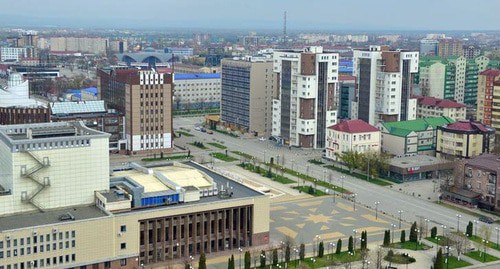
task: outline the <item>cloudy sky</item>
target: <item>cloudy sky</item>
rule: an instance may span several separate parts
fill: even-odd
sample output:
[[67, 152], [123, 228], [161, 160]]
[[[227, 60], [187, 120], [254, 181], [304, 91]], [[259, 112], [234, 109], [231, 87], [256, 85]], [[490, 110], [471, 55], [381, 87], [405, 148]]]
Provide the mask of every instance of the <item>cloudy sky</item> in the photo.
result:
[[282, 28], [283, 11], [288, 11], [288, 29], [347, 30], [500, 30], [500, 0], [343, 0], [136, 0], [0, 0], [1, 5], [0, 14], [0, 26], [38, 26], [120, 28], [142, 28], [146, 27], [163, 28], [179, 27], [196, 28], [251, 29], [278, 29]]

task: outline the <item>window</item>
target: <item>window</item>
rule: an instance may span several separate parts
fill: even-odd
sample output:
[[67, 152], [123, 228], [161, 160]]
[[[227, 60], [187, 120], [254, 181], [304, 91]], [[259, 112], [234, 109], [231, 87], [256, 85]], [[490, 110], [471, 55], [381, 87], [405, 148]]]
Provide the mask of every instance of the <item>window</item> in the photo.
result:
[[124, 249], [126, 249], [126, 243], [121, 243], [120, 248], [121, 246], [122, 251]]
[[121, 259], [120, 262], [121, 267], [122, 266], [126, 266], [127, 264], [127, 259]]

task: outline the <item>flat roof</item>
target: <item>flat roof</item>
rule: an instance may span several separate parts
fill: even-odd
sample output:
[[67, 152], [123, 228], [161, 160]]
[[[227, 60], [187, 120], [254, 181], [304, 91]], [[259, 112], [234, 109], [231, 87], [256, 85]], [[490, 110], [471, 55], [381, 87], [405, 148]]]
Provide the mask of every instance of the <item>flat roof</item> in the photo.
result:
[[393, 158], [389, 160], [390, 165], [397, 167], [404, 168], [420, 167], [444, 163], [448, 163], [448, 161], [442, 160], [438, 158], [432, 156], [424, 155], [416, 155], [414, 156], [410, 156], [397, 158]]
[[[35, 212], [13, 215], [4, 217], [0, 217], [0, 232], [17, 229], [40, 226], [61, 224], [74, 221], [85, 220], [108, 216], [107, 214], [95, 206], [91, 206], [75, 207], [52, 210], [44, 212]], [[74, 216], [74, 220], [69, 220], [61, 221], [60, 217], [68, 213]]]
[[185, 167], [173, 165], [170, 166], [158, 167], [153, 170], [159, 172], [167, 178], [179, 185], [183, 187], [192, 186], [200, 188], [207, 188], [212, 186], [212, 182], [205, 178], [205, 175], [198, 170], [191, 167]]
[[171, 190], [152, 174], [148, 174], [135, 170], [127, 170], [125, 171], [118, 171], [113, 173], [113, 177], [127, 177], [133, 180], [139, 184], [144, 187], [144, 191], [145, 193], [165, 191]]

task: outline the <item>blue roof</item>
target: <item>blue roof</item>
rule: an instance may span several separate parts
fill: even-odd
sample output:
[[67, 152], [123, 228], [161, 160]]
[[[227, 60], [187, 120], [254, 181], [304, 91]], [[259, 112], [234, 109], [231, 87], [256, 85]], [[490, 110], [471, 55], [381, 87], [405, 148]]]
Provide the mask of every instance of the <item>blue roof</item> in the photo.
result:
[[217, 79], [221, 78], [221, 77], [220, 73], [207, 73], [189, 74], [179, 74], [175, 73], [174, 76], [174, 80], [180, 80], [199, 79]]
[[88, 87], [90, 88], [78, 89], [69, 89], [64, 92], [66, 93], [77, 94], [81, 94], [82, 91], [93, 94], [93, 95], [97, 96], [98, 92], [97, 88], [93, 87]]

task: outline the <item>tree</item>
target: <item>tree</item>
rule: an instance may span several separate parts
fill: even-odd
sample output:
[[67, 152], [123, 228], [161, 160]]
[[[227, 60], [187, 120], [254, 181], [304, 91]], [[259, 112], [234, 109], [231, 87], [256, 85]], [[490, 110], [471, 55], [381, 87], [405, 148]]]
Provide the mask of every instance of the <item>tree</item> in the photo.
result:
[[278, 259], [278, 251], [277, 249], [273, 249], [272, 254], [272, 263], [275, 267], [277, 265], [279, 260]]
[[234, 255], [230, 255], [232, 256], [229, 258], [228, 267], [228, 269], [235, 269], [235, 264]]
[[384, 254], [384, 249], [380, 247], [379, 247], [376, 253], [376, 259], [375, 263], [376, 261], [375, 268], [377, 269], [381, 269], [382, 267], [382, 262]]
[[469, 221], [469, 222], [466, 228], [466, 234], [469, 238], [470, 237], [473, 235], [473, 225], [472, 221]]
[[264, 269], [266, 266], [266, 255], [264, 250], [262, 250], [260, 256], [260, 268]]
[[340, 254], [342, 249], [342, 239], [338, 239], [336, 247], [336, 252], [334, 253], [339, 254]]
[[321, 258], [323, 257], [324, 253], [324, 244], [322, 240], [319, 244], [318, 249], [318, 257]]
[[244, 255], [244, 269], [250, 269], [251, 267], [251, 255], [249, 251], [246, 251]]
[[303, 243], [301, 243], [299, 249], [299, 258], [302, 262], [304, 260], [305, 256], [305, 244]]
[[350, 173], [352, 173], [352, 170], [358, 167], [359, 162], [360, 164], [361, 157], [359, 153], [354, 151], [348, 151], [344, 153], [343, 153], [340, 158], [342, 162], [346, 165], [349, 170]]
[[367, 250], [367, 231], [365, 230], [366, 231], [362, 231], [361, 236], [361, 250]]
[[191, 266], [188, 261], [185, 261], [184, 264], [184, 268], [186, 269], [190, 269], [191, 267]]
[[406, 241], [406, 239], [405, 230], [402, 230], [401, 232], [400, 241], [401, 243], [405, 243]]
[[409, 241], [412, 242], [416, 243], [418, 240], [417, 224], [416, 221], [411, 225], [409, 237]]
[[199, 259], [198, 268], [199, 269], [206, 269], [206, 258], [205, 253], [202, 252], [200, 255]]
[[351, 236], [349, 237], [348, 248], [348, 252], [353, 252], [354, 248], [353, 241], [353, 237]]
[[469, 245], [470, 243], [467, 237], [464, 235], [460, 233], [450, 233], [448, 236], [451, 242], [453, 242], [457, 252], [457, 259], [460, 260], [461, 256], [461, 255], [464, 251], [465, 250], [469, 248]]
[[439, 248], [438, 252], [437, 253], [436, 257], [434, 261], [434, 265], [433, 269], [443, 269], [444, 265], [443, 255], [442, 252], [442, 248]]
[[437, 236], [437, 227], [433, 226], [435, 227], [431, 228], [431, 238], [436, 238]]
[[384, 247], [388, 247], [390, 244], [390, 230], [385, 230], [384, 234], [383, 245]]
[[288, 243], [285, 247], [285, 261], [286, 263], [290, 262], [290, 246]]

